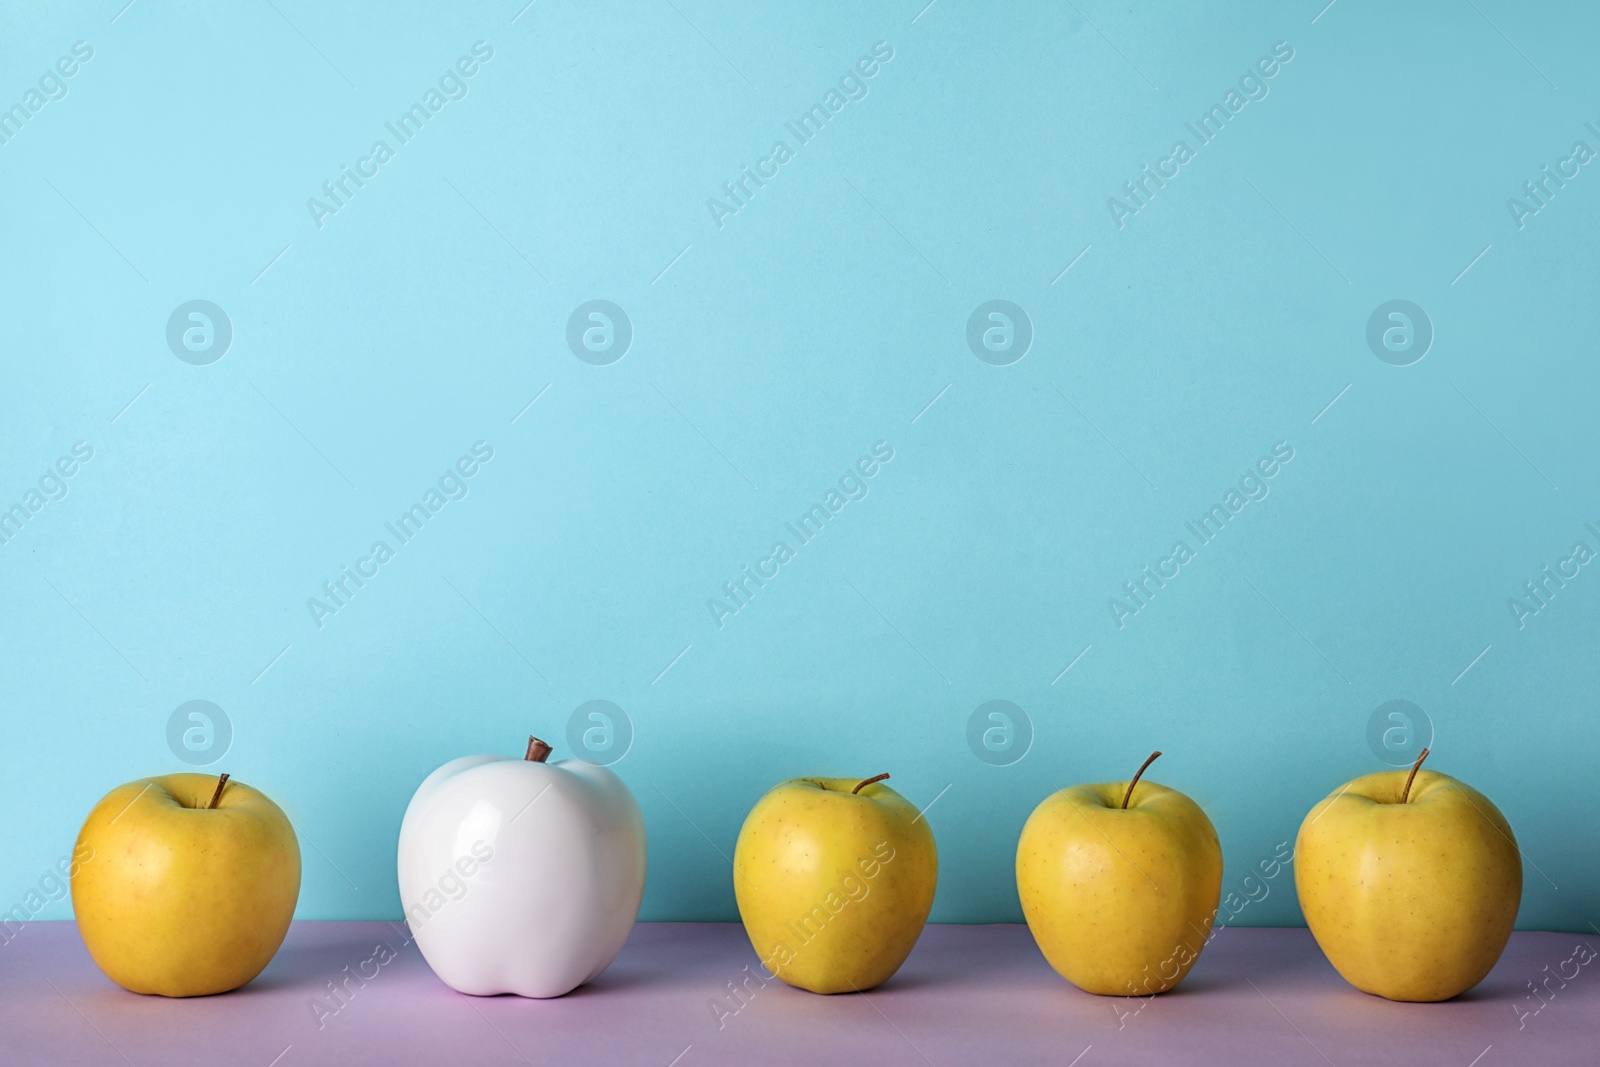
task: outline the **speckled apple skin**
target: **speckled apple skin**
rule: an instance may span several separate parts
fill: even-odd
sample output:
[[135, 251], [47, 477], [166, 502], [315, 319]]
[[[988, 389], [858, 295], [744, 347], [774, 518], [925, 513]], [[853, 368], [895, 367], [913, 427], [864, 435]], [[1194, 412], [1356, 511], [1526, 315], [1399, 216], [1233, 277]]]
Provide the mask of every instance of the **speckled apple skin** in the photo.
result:
[[1483, 794], [1447, 775], [1424, 769], [1417, 773], [1406, 804], [1397, 803], [1410, 769], [1375, 773], [1356, 779], [1312, 808], [1299, 832], [1294, 859], [1297, 891], [1307, 924], [1334, 968], [1357, 989], [1393, 1000], [1431, 1002], [1457, 997], [1487, 976], [1508, 942], [1520, 901], [1523, 871], [1513, 832], [1500, 811]]
[[741, 828], [734, 854], [734, 889], [741, 920], [764, 969], [792, 986], [823, 994], [869, 991], [895, 975], [921, 935], [935, 894], [938, 870], [937, 850], [931, 828], [915, 806], [881, 782], [851, 792], [864, 779], [804, 778], [780, 783], [759, 800]]
[[1184, 979], [1209, 939], [1220, 896], [1223, 862], [1218, 836], [1208, 817], [1187, 795], [1157, 783], [1140, 780], [1124, 810], [1121, 806], [1127, 782], [1075, 786], [1055, 793], [1037, 807], [1024, 826], [1016, 856], [1017, 885], [1025, 919], [1046, 960], [1062, 976], [1085, 991], [1106, 996], [1142, 996], [1168, 991]]
[[214, 995], [241, 987], [259, 975], [281, 946], [293, 916], [300, 888], [301, 860], [296, 834], [282, 810], [265, 795], [234, 778], [227, 783], [215, 809], [209, 808], [219, 777], [201, 773], [180, 773], [128, 782], [98, 802], [84, 823], [75, 848], [71, 888], [76, 923], [91, 957], [110, 979], [133, 992], [175, 997]]

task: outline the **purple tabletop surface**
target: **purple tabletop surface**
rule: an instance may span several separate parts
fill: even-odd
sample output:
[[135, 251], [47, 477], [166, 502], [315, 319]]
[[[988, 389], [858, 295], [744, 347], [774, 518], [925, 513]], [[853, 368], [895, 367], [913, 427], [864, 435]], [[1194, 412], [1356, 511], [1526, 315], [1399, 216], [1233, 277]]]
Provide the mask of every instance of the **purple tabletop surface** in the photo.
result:
[[1518, 932], [1488, 980], [1458, 999], [1440, 1004], [1398, 1004], [1360, 993], [1340, 980], [1306, 930], [1221, 929], [1180, 989], [1148, 1000], [1096, 997], [1075, 989], [1049, 969], [1023, 925], [929, 926], [902, 970], [882, 988], [865, 994], [817, 996], [763, 978], [739, 924], [640, 923], [614, 964], [596, 982], [560, 999], [477, 998], [455, 993], [434, 977], [400, 923], [297, 922], [271, 966], [251, 985], [226, 995], [176, 1000], [123, 992], [96, 970], [71, 922], [34, 922], [0, 946], [0, 1063], [7, 1067], [102, 1065], [238, 1067], [298, 1067], [309, 1064], [455, 1064], [467, 1065], [626, 1064], [648, 1067], [815, 1064], [864, 1067], [1031, 1063], [1073, 1067], [1131, 1064], [1501, 1067], [1501, 1064], [1600, 1065], [1600, 936]]

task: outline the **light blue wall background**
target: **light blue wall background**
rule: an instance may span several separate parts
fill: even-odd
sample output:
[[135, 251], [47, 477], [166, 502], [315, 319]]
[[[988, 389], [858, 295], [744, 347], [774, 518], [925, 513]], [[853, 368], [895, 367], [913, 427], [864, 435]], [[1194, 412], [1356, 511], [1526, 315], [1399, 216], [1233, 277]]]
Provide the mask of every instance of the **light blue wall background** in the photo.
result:
[[[275, 796], [303, 834], [302, 918], [398, 917], [393, 848], [403, 805], [428, 770], [461, 753], [519, 750], [530, 730], [557, 741], [583, 701], [613, 700], [632, 720], [633, 748], [614, 766], [638, 795], [652, 835], [646, 919], [734, 918], [728, 859], [742, 816], [765, 788], [791, 775], [879, 773], [929, 812], [943, 858], [935, 920], [1019, 920], [1011, 853], [1026, 814], [1055, 787], [1126, 777], [1153, 747], [1167, 752], [1151, 774], [1202, 802], [1224, 840], [1230, 890], [1334, 787], [1381, 766], [1366, 738], [1374, 708], [1404, 698], [1432, 719], [1435, 767], [1477, 785], [1505, 810], [1527, 857], [1522, 926], [1581, 929], [1600, 918], [1600, 865], [1593, 847], [1600, 579], [1586, 568], [1520, 629], [1506, 602], [1600, 523], [1594, 441], [1598, 172], [1587, 166], [1519, 229], [1506, 201], [1600, 125], [1599, 12], [1575, 3], [1529, 15], [1511, 2], [1180, 5], [910, 3], [755, 6], [699, 0], [330, 9], [296, 0], [234, 4], [7, 4], [0, 40], [0, 102], [18, 101], [79, 40], [94, 56], [0, 150], [0, 503], [9, 508], [78, 440], [95, 455], [0, 551], [0, 640], [6, 759], [0, 904], [17, 902], [63, 854], [98, 796], [129, 778], [184, 769], [166, 743], [167, 718], [186, 700], [215, 701], [234, 726], [223, 769]], [[321, 629], [305, 605], [478, 440], [494, 460]], [[1107, 603], [1279, 441], [1294, 460], [1138, 614], [1117, 628]], [[895, 457], [744, 609], [716, 626], [706, 605], [879, 440]], [[305, 203], [480, 40], [494, 57], [320, 229]], [[1281, 40], [1294, 58], [1122, 229], [1107, 204]], [[1379, 360], [1364, 339], [1369, 314], [1391, 298], [1417, 302], [1437, 332], [1425, 359], [1403, 368]], [[964, 341], [968, 315], [991, 298], [1020, 304], [1036, 332], [1027, 356], [1006, 367], [980, 362]], [[591, 298], [622, 306], [636, 333], [624, 359], [594, 367], [566, 347], [567, 317]], [[235, 334], [220, 362], [190, 366], [166, 345], [168, 315], [193, 298], [222, 306]], [[993, 767], [968, 748], [968, 717], [991, 699], [1020, 706], [1035, 736], [1021, 761]], [[878, 43], [894, 58], [803, 148], [785, 128]], [[706, 202], [782, 138], [796, 157], [719, 229]], [[1291, 878], [1282, 876], [1237, 922], [1298, 923]]]

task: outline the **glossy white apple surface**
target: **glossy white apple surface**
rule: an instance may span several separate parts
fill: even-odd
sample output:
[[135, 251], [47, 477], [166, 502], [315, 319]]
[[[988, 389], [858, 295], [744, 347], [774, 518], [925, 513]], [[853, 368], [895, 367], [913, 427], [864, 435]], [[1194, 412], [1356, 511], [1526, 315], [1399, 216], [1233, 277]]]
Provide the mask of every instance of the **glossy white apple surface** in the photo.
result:
[[597, 977], [619, 952], [638, 914], [645, 879], [646, 841], [641, 811], [630, 791], [611, 770], [576, 760], [547, 763], [531, 758], [479, 755], [452, 760], [426, 777], [405, 812], [399, 837], [398, 870], [402, 903], [419, 949], [436, 974], [456, 991], [476, 995], [515, 994], [539, 999], [560, 996]]

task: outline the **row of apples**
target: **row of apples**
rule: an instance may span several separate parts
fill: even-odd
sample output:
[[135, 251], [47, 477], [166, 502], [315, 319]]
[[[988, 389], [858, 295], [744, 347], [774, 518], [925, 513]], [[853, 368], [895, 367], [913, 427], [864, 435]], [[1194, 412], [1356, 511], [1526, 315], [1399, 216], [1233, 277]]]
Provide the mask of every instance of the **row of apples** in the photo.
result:
[[[578, 760], [549, 761], [552, 747], [532, 737], [522, 758], [483, 754], [450, 761], [423, 780], [405, 812], [398, 843], [399, 885], [407, 923], [423, 956], [441, 980], [463, 994], [561, 996], [598, 976], [619, 953], [637, 916], [646, 876], [646, 828], [635, 798], [612, 770]], [[1522, 869], [1512, 830], [1489, 798], [1449, 776], [1421, 768], [1426, 749], [1410, 769], [1368, 774], [1340, 787], [1305, 816], [1291, 858], [1308, 927], [1336, 969], [1355, 987], [1395, 1001], [1441, 1001], [1468, 990], [1488, 974], [1508, 941], [1521, 896]], [[266, 795], [238, 781], [191, 773], [137, 780], [113, 790], [89, 813], [73, 854], [70, 883], [77, 924], [93, 960], [113, 981], [132, 991], [182, 997], [226, 992], [251, 982], [283, 943], [299, 897], [301, 853], [290, 821]], [[1085, 991], [1108, 996], [1147, 996], [1182, 982], [1216, 931], [1224, 861], [1213, 823], [1187, 795], [1142, 778], [1158, 751], [1126, 782], [1073, 786], [1050, 795], [1031, 814], [1017, 843], [1015, 875], [1023, 913], [1040, 950], [1057, 973]], [[893, 977], [919, 938], [934, 899], [939, 861], [925, 815], [879, 776], [862, 779], [802, 778], [780, 783], [761, 798], [743, 823], [732, 863], [739, 915], [766, 974], [821, 994], [869, 990]]]

